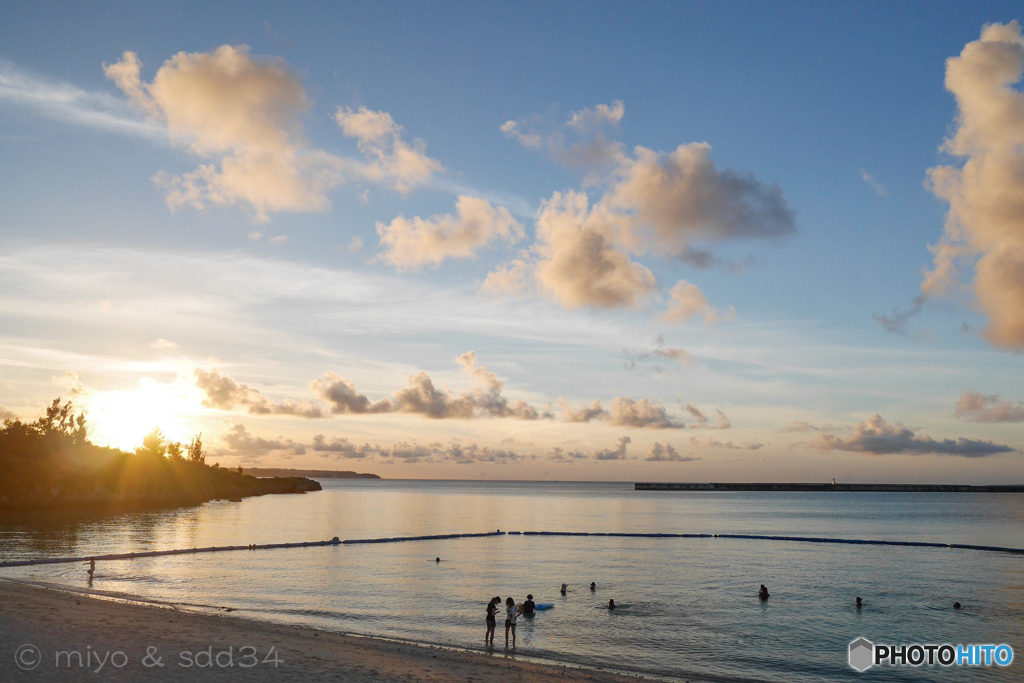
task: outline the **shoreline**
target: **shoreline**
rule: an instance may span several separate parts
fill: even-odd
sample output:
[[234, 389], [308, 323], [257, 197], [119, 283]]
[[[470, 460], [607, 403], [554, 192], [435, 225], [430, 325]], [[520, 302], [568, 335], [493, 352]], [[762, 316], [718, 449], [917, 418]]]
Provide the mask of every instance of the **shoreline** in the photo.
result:
[[[0, 586], [0, 679], [12, 680], [63, 681], [78, 679], [132, 681], [155, 676], [168, 681], [193, 681], [207, 677], [263, 682], [319, 680], [327, 679], [371, 683], [399, 680], [413, 682], [515, 680], [623, 683], [627, 681], [664, 679], [560, 663], [498, 648], [494, 653], [275, 623], [247, 617], [187, 609], [171, 604], [145, 601], [126, 594], [91, 593], [64, 587], [2, 578]], [[20, 669], [14, 656], [28, 645], [36, 647], [20, 652], [26, 666], [39, 661], [29, 672]]]

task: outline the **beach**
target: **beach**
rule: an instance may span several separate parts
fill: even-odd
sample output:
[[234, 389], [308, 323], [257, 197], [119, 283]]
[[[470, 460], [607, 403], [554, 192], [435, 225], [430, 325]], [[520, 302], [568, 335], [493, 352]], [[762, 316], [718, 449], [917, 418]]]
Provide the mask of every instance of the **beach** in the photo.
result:
[[72, 680], [123, 681], [156, 680], [164, 681], [239, 680], [258, 682], [339, 680], [357, 683], [464, 681], [635, 681], [639, 677], [626, 677], [603, 671], [541, 664], [506, 655], [500, 643], [492, 655], [412, 644], [257, 621], [224, 614], [202, 614], [166, 606], [114, 600], [16, 582], [0, 581], [0, 679], [7, 681], [65, 681]]

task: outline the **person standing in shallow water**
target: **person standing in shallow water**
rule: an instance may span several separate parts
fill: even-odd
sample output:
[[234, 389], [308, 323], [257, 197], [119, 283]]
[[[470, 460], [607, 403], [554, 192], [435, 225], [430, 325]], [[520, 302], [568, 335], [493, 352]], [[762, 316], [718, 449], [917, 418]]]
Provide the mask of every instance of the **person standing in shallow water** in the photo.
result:
[[486, 610], [486, 623], [485, 644], [493, 645], [493, 639], [496, 627], [496, 616], [497, 606], [500, 602], [500, 597], [494, 597], [488, 604]]
[[759, 599], [763, 601], [768, 599], [770, 596], [768, 590], [765, 585], [761, 584], [758, 595]]
[[507, 617], [505, 623], [505, 642], [507, 648], [508, 646], [509, 634], [511, 630], [512, 640], [512, 646], [515, 647], [516, 637], [516, 620], [520, 612], [513, 598], [509, 596], [506, 600], [506, 613]]

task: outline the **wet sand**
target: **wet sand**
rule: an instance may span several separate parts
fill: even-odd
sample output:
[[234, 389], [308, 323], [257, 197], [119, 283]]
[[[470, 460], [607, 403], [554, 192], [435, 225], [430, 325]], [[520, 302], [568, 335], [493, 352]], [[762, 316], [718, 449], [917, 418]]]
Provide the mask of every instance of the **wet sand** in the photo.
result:
[[505, 655], [502, 644], [491, 654], [467, 652], [353, 636], [251, 620], [225, 614], [201, 614], [168, 607], [116, 601], [25, 584], [0, 580], [0, 681], [58, 681], [248, 681], [252, 683], [326, 680], [359, 683], [407, 682], [566, 681], [634, 682], [640, 678], [616, 675], [609, 672], [542, 664]]

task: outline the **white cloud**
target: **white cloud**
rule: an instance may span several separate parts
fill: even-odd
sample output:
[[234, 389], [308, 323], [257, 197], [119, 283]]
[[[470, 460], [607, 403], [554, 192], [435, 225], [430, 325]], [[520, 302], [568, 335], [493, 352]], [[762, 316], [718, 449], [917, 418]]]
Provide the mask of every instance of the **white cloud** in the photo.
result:
[[555, 193], [543, 204], [536, 223], [537, 240], [532, 257], [504, 270], [500, 269], [489, 275], [483, 286], [489, 291], [511, 290], [531, 272], [543, 292], [566, 308], [595, 307], [637, 307], [656, 289], [655, 277], [647, 267], [629, 260], [629, 256], [615, 246], [615, 232], [602, 215], [589, 209], [587, 196], [581, 192]]
[[17, 414], [12, 410], [4, 406], [0, 405], [0, 422], [3, 422], [7, 420], [13, 420], [18, 419]]
[[675, 284], [671, 292], [666, 312], [661, 316], [662, 320], [672, 323], [680, 323], [697, 316], [702, 316], [703, 322], [707, 324], [734, 319], [736, 314], [735, 309], [730, 305], [725, 311], [709, 305], [706, 295], [698, 286], [685, 280], [681, 280]]
[[685, 425], [668, 414], [664, 406], [652, 403], [648, 399], [634, 400], [628, 397], [620, 397], [612, 400], [609, 417], [609, 423], [618, 426], [640, 427], [655, 429], [682, 429]]
[[259, 231], [252, 231], [247, 234], [249, 238], [255, 241], [259, 241], [263, 237], [263, 233]]
[[1024, 422], [1024, 402], [1014, 403], [1010, 401], [1000, 400], [999, 395], [986, 395], [976, 392], [963, 392], [959, 398], [954, 414], [957, 417], [980, 423], [995, 423]]
[[203, 406], [224, 411], [242, 410], [253, 415], [284, 415], [312, 419], [325, 418], [329, 416], [322, 406], [306, 401], [299, 401], [288, 399], [281, 403], [277, 403], [267, 398], [258, 390], [237, 382], [233, 378], [221, 374], [218, 369], [204, 370], [197, 367], [194, 371], [194, 380], [196, 385], [203, 393]]
[[977, 440], [964, 438], [936, 440], [926, 435], [917, 436], [916, 431], [899, 423], [890, 424], [877, 414], [856, 425], [849, 436], [843, 437], [831, 433], [821, 432], [815, 445], [825, 451], [835, 450], [859, 452], [875, 455], [892, 454], [928, 454], [951, 455], [972, 458], [982, 457], [1003, 453], [1016, 452], [1013, 448], [987, 440]]
[[178, 348], [178, 344], [172, 341], [166, 339], [160, 338], [150, 343], [150, 347], [155, 349], [166, 350], [174, 349]]
[[324, 192], [343, 181], [347, 169], [344, 160], [308, 147], [302, 133], [301, 117], [310, 106], [300, 78], [280, 59], [250, 57], [248, 47], [225, 45], [209, 53], [177, 53], [161, 66], [150, 84], [141, 80], [141, 64], [134, 52], [125, 52], [120, 62], [105, 66], [105, 72], [132, 101], [154, 119], [164, 121], [173, 136], [188, 141], [191, 152], [212, 161], [178, 177], [161, 171], [153, 180], [167, 191], [167, 203], [173, 211], [185, 205], [201, 209], [209, 205], [237, 205], [248, 208], [254, 220], [267, 221], [270, 213], [282, 211], [302, 212], [326, 210], [331, 204]]
[[889, 196], [889, 192], [887, 190], [874, 176], [863, 169], [861, 169], [861, 175], [862, 179], [867, 185], [871, 187], [878, 196], [883, 197]]
[[268, 242], [276, 246], [281, 246], [289, 241], [289, 237], [286, 235], [279, 235], [269, 239]]
[[499, 239], [512, 244], [523, 238], [524, 230], [505, 207], [494, 207], [486, 200], [461, 194], [456, 201], [457, 217], [448, 214], [427, 219], [416, 217], [410, 220], [400, 216], [387, 225], [379, 222], [375, 225], [384, 251], [381, 258], [400, 270], [417, 269], [429, 264], [437, 266], [447, 258], [473, 258], [477, 252], [491, 242]]
[[731, 428], [731, 422], [725, 414], [720, 409], [716, 409], [717, 419], [712, 423], [707, 415], [701, 411], [695, 403], [690, 402], [685, 405], [685, 409], [696, 421], [695, 427], [720, 430]]
[[701, 459], [690, 454], [683, 456], [670, 444], [666, 443], [663, 447], [662, 443], [655, 442], [652, 446], [650, 453], [644, 460], [651, 462], [688, 462]]
[[372, 160], [360, 170], [366, 179], [387, 185], [403, 193], [427, 184], [433, 175], [444, 172], [443, 166], [435, 159], [428, 157], [425, 152], [425, 142], [416, 138], [409, 144], [402, 139], [403, 128], [396, 123], [388, 112], [374, 111], [362, 106], [357, 110], [339, 107], [334, 115], [345, 136], [357, 139], [358, 148]]
[[280, 457], [288, 458], [295, 455], [305, 454], [306, 446], [281, 437], [270, 439], [254, 436], [241, 424], [234, 424], [226, 434], [221, 435], [220, 440], [226, 447], [226, 451], [218, 451], [218, 454], [223, 453], [229, 455], [241, 456], [243, 459], [254, 460], [266, 455], [274, 454]]
[[358, 236], [353, 236], [349, 243], [345, 249], [349, 254], [355, 254], [359, 253], [362, 249], [364, 244], [362, 238]]
[[973, 294], [978, 306], [988, 315], [989, 323], [983, 334], [993, 345], [1007, 350], [1024, 351], [1024, 207], [1024, 93], [1017, 87], [1024, 72], [1024, 38], [1016, 20], [1006, 24], [990, 24], [983, 27], [980, 39], [967, 44], [959, 56], [947, 59], [945, 87], [955, 96], [958, 107], [954, 130], [943, 146], [943, 150], [963, 160], [962, 166], [946, 165], [929, 169], [927, 186], [937, 196], [950, 204], [942, 239], [932, 247], [934, 266], [921, 283], [924, 297], [946, 296], [959, 286], [959, 270], [963, 263], [974, 265]]
[[53, 120], [156, 141], [167, 141], [168, 135], [164, 126], [141, 118], [137, 112], [122, 101], [102, 92], [88, 92], [66, 83], [56, 83], [44, 80], [29, 74], [8, 62], [0, 60], [0, 103], [29, 109]]
[[620, 460], [625, 460], [627, 453], [627, 447], [631, 442], [631, 438], [627, 436], [619, 437], [617, 445], [613, 448], [599, 450], [594, 455], [594, 459], [599, 461]]

